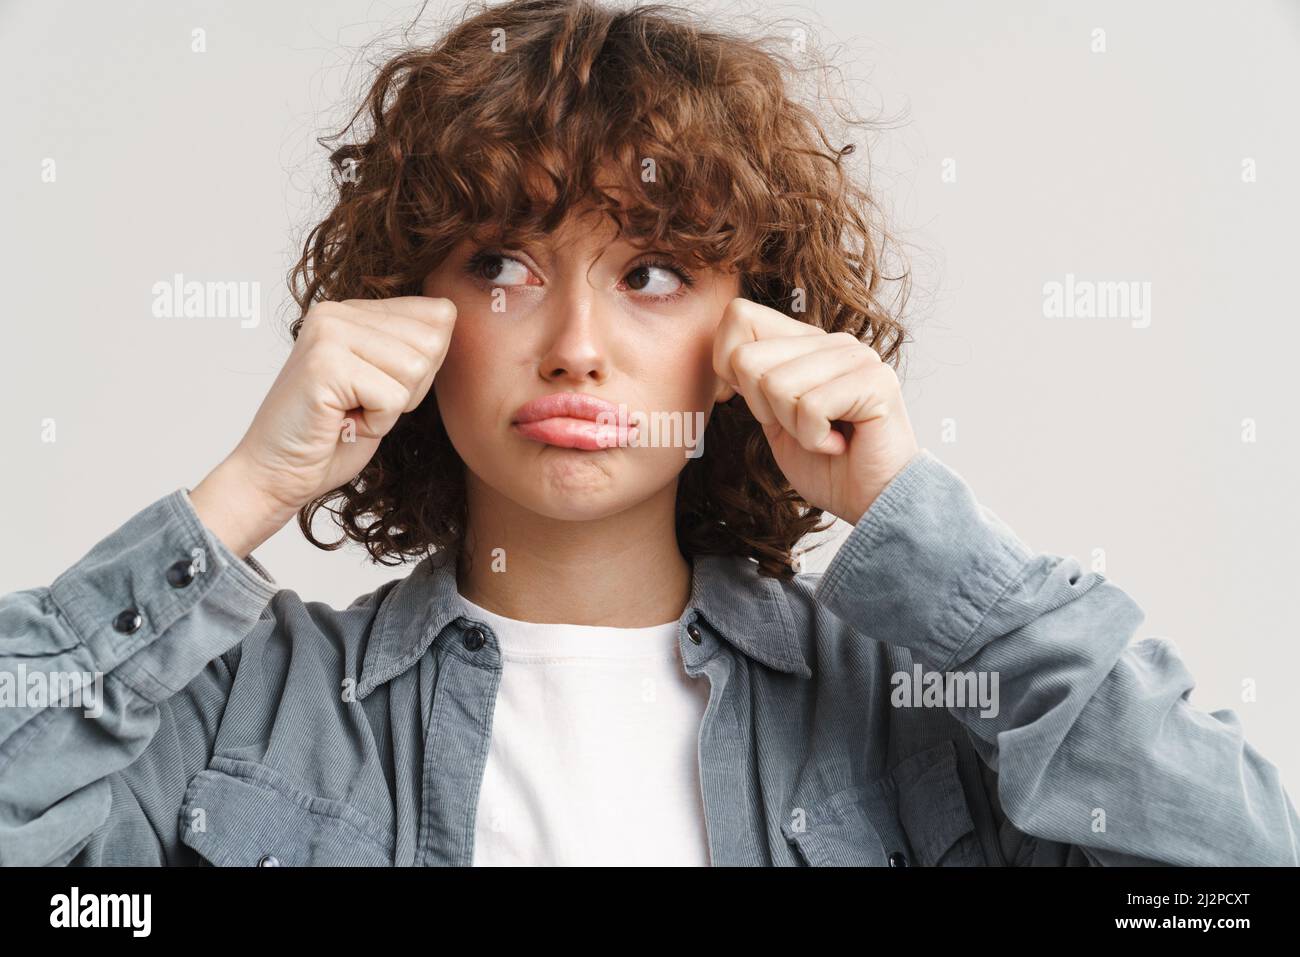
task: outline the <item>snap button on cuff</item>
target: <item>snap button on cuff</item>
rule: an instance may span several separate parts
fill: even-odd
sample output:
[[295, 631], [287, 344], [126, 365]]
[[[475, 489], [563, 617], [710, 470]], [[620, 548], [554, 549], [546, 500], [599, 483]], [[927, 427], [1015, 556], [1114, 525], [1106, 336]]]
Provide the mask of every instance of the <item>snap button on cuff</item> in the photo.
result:
[[192, 560], [183, 559], [176, 562], [167, 569], [166, 580], [173, 588], [184, 588], [193, 582], [195, 576]]
[[142, 617], [136, 609], [130, 608], [119, 613], [113, 621], [113, 628], [118, 632], [124, 634], [132, 634], [142, 626]]

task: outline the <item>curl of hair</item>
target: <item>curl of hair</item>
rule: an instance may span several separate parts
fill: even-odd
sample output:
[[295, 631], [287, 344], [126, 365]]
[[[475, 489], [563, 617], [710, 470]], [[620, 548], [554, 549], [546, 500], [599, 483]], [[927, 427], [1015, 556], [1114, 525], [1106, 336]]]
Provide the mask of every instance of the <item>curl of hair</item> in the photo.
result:
[[[826, 330], [851, 332], [896, 367], [907, 335], [899, 315], [911, 277], [882, 275], [886, 234], [870, 193], [845, 166], [855, 144], [834, 145], [819, 115], [791, 94], [789, 84], [800, 72], [788, 35], [751, 38], [706, 29], [696, 13], [664, 4], [617, 10], [586, 0], [518, 0], [498, 6], [473, 5], [431, 45], [405, 49], [381, 65], [364, 101], [341, 131], [319, 142], [345, 141], [330, 152], [337, 196], [328, 215], [311, 229], [288, 283], [300, 313], [290, 328], [295, 339], [313, 302], [419, 294], [426, 277], [463, 237], [480, 236], [524, 242], [554, 230], [576, 206], [591, 206], [609, 216], [628, 240], [657, 243], [698, 264], [739, 271], [743, 296]], [[419, 408], [401, 417], [357, 478], [304, 506], [297, 519], [307, 540], [327, 551], [353, 539], [386, 566], [460, 546], [466, 529], [464, 463], [446, 436], [432, 388]], [[759, 426], [740, 396], [714, 408], [700, 457], [688, 460], [678, 486], [676, 531], [682, 555], [725, 554], [752, 557], [766, 576], [790, 577], [794, 548], [823, 518], [788, 485]], [[323, 543], [312, 534], [313, 518], [324, 508], [345, 533], [337, 542]], [[884, 282], [903, 283], [893, 311], [880, 302]]]

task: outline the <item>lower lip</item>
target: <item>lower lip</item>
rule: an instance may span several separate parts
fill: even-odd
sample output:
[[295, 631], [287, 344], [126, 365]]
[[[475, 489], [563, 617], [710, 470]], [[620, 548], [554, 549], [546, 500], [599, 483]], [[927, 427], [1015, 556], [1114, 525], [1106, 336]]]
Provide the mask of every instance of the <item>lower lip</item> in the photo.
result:
[[634, 425], [624, 428], [611, 424], [599, 424], [592, 420], [563, 417], [553, 417], [514, 425], [515, 430], [525, 438], [552, 446], [590, 451], [601, 451], [614, 447], [627, 446], [635, 438], [637, 430]]

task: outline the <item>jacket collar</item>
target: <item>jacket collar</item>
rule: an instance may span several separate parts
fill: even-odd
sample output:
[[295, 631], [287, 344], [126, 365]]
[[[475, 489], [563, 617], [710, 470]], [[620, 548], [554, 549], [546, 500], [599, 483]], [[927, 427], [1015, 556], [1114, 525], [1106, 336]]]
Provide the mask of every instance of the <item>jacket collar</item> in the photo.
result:
[[[694, 558], [691, 597], [678, 622], [683, 629], [700, 617], [722, 638], [748, 657], [779, 671], [811, 678], [784, 589], [780, 582], [758, 574], [758, 564], [742, 557], [709, 555]], [[457, 618], [472, 620], [471, 612], [458, 592], [454, 560], [449, 552], [424, 558], [407, 577], [390, 586], [375, 617], [356, 692], [362, 699], [378, 686], [404, 673], [421, 658], [433, 641]]]

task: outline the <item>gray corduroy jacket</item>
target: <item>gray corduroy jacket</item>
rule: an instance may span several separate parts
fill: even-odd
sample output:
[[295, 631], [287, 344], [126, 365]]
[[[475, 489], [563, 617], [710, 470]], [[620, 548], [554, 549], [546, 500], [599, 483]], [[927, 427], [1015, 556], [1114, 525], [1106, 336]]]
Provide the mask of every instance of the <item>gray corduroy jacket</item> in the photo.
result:
[[[693, 592], [677, 629], [684, 671], [711, 688], [697, 742], [710, 859], [716, 865], [1297, 864], [1299, 821], [1276, 768], [1248, 743], [1234, 711], [1201, 712], [1188, 701], [1194, 681], [1168, 640], [1131, 641], [1144, 613], [1122, 590], [1074, 559], [1034, 553], [974, 497], [958, 474], [925, 449], [895, 478], [845, 540], [826, 571], [783, 582], [759, 576], [752, 561], [708, 556], [693, 561]], [[457, 592], [453, 563], [429, 559], [339, 611], [280, 588], [254, 558], [238, 559], [204, 528], [181, 488], [141, 510], [50, 584], [0, 598], [0, 864], [471, 865], [477, 800], [502, 664], [493, 629], [469, 615]]]

